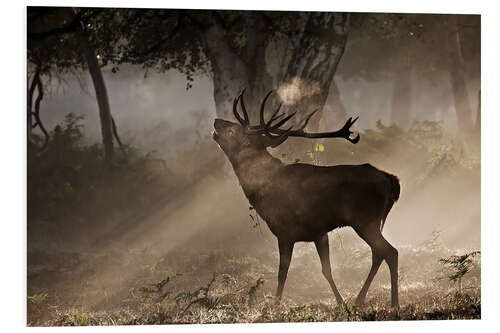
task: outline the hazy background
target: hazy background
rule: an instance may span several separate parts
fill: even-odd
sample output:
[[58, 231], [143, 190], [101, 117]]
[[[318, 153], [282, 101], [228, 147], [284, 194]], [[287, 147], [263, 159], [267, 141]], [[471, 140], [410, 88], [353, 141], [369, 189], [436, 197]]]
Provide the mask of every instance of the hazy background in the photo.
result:
[[[115, 74], [105, 70], [105, 76], [112, 110], [123, 142], [139, 148], [145, 152], [155, 151], [175, 171], [182, 171], [183, 166], [176, 163], [176, 152], [191, 149], [199, 135], [210, 141], [215, 110], [211, 81], [205, 76], [197, 77], [191, 89], [187, 90], [184, 76], [174, 70], [160, 74], [152, 71], [147, 74], [137, 66], [126, 66]], [[437, 180], [434, 186], [416, 195], [412, 203], [406, 202], [404, 178], [401, 199], [392, 209], [385, 231], [390, 239], [396, 243], [418, 245], [436, 229], [443, 230], [443, 236], [448, 245], [478, 247], [480, 238], [479, 227], [479, 183], [470, 184], [465, 180], [460, 189], [447, 189], [446, 181]], [[42, 117], [48, 128], [53, 128], [56, 124], [61, 123], [68, 112], [85, 115], [83, 122], [85, 139], [88, 143], [99, 143], [100, 131], [95, 95], [87, 75], [82, 75], [85, 89], [81, 90], [77, 80], [70, 76], [64, 78], [66, 82], [52, 85], [50, 94], [44, 100]], [[390, 105], [393, 87], [393, 82], [366, 82], [360, 79], [344, 80], [336, 79], [347, 114], [360, 117], [355, 127], [359, 131], [375, 128], [377, 120], [381, 120], [383, 124], [390, 125]], [[449, 81], [446, 74], [442, 74], [435, 85], [417, 81], [414, 76], [411, 87], [412, 92], [411, 115], [413, 119], [439, 121], [449, 136], [454, 136], [457, 130], [456, 115], [453, 105]], [[204, 196], [188, 197], [180, 204], [189, 206], [180, 211], [195, 213], [199, 204], [211, 208], [201, 216], [214, 215], [221, 209], [232, 211], [244, 220], [248, 204], [227, 162], [226, 177], [221, 184], [216, 183], [192, 192], [206, 191]], [[159, 239], [168, 238], [172, 230], [156, 225], [154, 233]], [[177, 216], [172, 222], [171, 228], [186, 230], [186, 225]], [[235, 226], [227, 211], [225, 220], [215, 219], [214, 223]], [[468, 87], [470, 96], [476, 96], [479, 82], [471, 82]], [[202, 227], [199, 220], [185, 217], [197, 229], [191, 232], [202, 232]], [[386, 169], [398, 176], [406, 171], [397, 169], [385, 162]], [[225, 158], [214, 142], [210, 147], [213, 154], [219, 154], [221, 158]], [[477, 108], [477, 99], [470, 97], [474, 119]], [[275, 242], [264, 223], [263, 229], [270, 241]], [[223, 197], [210, 203], [217, 192]], [[243, 223], [241, 232], [252, 232]], [[348, 58], [348, 53], [339, 66], [339, 71]], [[323, 162], [332, 164], [336, 162], [334, 158]], [[329, 121], [327, 112], [325, 121]], [[368, 161], [378, 167], [384, 167]]]

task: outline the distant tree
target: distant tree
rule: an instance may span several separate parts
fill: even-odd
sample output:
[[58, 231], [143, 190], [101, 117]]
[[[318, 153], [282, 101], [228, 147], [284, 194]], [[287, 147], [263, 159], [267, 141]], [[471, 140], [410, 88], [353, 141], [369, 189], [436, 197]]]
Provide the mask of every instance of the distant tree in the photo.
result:
[[346, 57], [338, 73], [344, 79], [358, 78], [373, 82], [393, 80], [393, 90], [391, 106], [391, 121], [405, 128], [411, 123], [410, 110], [412, 102], [411, 89], [411, 80], [412, 72], [417, 78], [426, 80], [432, 85], [436, 77], [445, 73], [449, 76], [451, 89], [458, 120], [458, 127], [461, 132], [470, 132], [472, 121], [472, 115], [465, 83], [467, 77], [472, 78], [479, 75], [480, 53], [480, 45], [478, 39], [479, 15], [439, 15], [419, 14], [373, 13], [367, 14], [352, 14], [351, 30], [346, 47]]
[[[96, 22], [103, 20], [99, 17], [103, 12], [99, 9], [76, 9], [65, 7], [56, 8], [46, 7], [28, 7], [28, 61], [35, 66], [35, 70], [28, 93], [28, 131], [31, 139], [31, 129], [37, 124], [46, 136], [45, 146], [48, 140], [48, 135], [40, 119], [39, 110], [39, 103], [43, 97], [43, 86], [41, 76], [43, 75], [50, 79], [54, 75], [77, 71], [88, 70], [92, 79], [96, 94], [101, 126], [102, 139], [106, 162], [112, 161], [114, 152], [113, 143], [113, 133], [120, 145], [121, 145], [110, 110], [109, 99], [101, 68], [106, 63], [100, 63], [100, 56], [97, 50], [101, 47], [106, 39], [100, 38], [95, 38]], [[35, 87], [38, 87], [38, 96], [34, 111], [32, 111], [32, 103]], [[37, 122], [32, 123], [33, 116]]]

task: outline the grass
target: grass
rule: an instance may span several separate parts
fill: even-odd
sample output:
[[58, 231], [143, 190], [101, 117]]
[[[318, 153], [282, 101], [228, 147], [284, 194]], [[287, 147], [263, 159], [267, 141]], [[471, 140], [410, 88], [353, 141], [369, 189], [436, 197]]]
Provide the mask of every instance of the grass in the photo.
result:
[[228, 297], [223, 301], [213, 306], [202, 303], [185, 311], [181, 308], [166, 304], [149, 304], [139, 309], [124, 309], [115, 311], [89, 312], [73, 309], [62, 312], [56, 312], [54, 317], [43, 324], [45, 326], [83, 326], [106, 325], [155, 325], [159, 324], [208, 323], [258, 323], [281, 322], [319, 322], [352, 321], [414, 320], [480, 319], [481, 313], [480, 299], [476, 296], [458, 294], [436, 295], [414, 300], [412, 303], [402, 306], [399, 311], [384, 305], [370, 305], [360, 308], [350, 303], [341, 307], [331, 304], [319, 303], [298, 305], [288, 300], [277, 305], [272, 297], [268, 297], [253, 306], [237, 297]]
[[[311, 261], [318, 261], [312, 250], [305, 246], [298, 250], [291, 267], [283, 299], [279, 304], [273, 296], [276, 280], [276, 270], [270, 263], [275, 257], [232, 256], [227, 253], [210, 254], [204, 257], [190, 256], [191, 261], [173, 261], [175, 256], [154, 256], [146, 251], [136, 252], [136, 257], [130, 262], [130, 254], [105, 256], [93, 254], [81, 255], [75, 267], [64, 267], [58, 266], [58, 270], [67, 270], [61, 282], [42, 285], [41, 274], [51, 275], [51, 269], [33, 274], [29, 272], [29, 283], [28, 318], [30, 326], [148, 325], [157, 324], [208, 323], [241, 323], [414, 320], [481, 319], [480, 270], [479, 258], [475, 259], [473, 267], [464, 275], [460, 292], [457, 285], [447, 279], [448, 272], [438, 259], [455, 252], [442, 248], [430, 250], [426, 246], [419, 249], [406, 248], [400, 249], [400, 307], [399, 312], [389, 306], [390, 287], [388, 269], [383, 265], [369, 291], [366, 305], [358, 308], [353, 302], [369, 268], [369, 253], [348, 247], [336, 255], [350, 258], [351, 270], [345, 268], [349, 265], [340, 258], [333, 267], [334, 277], [345, 300], [345, 304], [338, 306], [320, 272], [319, 265], [311, 265]], [[143, 265], [127, 278], [111, 280], [98, 271], [103, 267], [114, 272], [114, 276], [137, 266], [139, 262]], [[71, 265], [68, 254], [64, 254], [66, 265]], [[101, 267], [95, 264], [97, 257], [101, 257]], [[183, 270], [183, 274], [173, 273], [172, 269]], [[47, 256], [53, 262], [59, 262], [52, 257]], [[352, 255], [357, 251], [362, 254]]]

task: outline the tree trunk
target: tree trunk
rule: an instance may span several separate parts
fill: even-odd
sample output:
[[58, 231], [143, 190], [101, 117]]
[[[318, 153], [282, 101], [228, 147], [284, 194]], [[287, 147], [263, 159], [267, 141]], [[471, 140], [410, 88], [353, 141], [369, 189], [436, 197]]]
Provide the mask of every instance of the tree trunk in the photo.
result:
[[403, 129], [407, 129], [410, 124], [411, 93], [411, 70], [410, 66], [405, 66], [403, 68], [397, 71], [394, 81], [391, 109], [391, 122], [397, 125]]
[[[249, 114], [254, 124], [258, 116], [258, 108], [264, 95], [270, 90], [279, 88], [272, 87], [273, 79], [267, 71], [266, 56], [266, 43], [264, 30], [265, 24], [258, 12], [249, 12], [245, 17], [246, 49], [243, 55], [239, 55], [231, 47], [224, 27], [215, 20], [204, 32], [203, 40], [205, 51], [212, 65], [215, 104], [217, 116], [228, 119], [233, 119], [232, 112], [232, 101], [242, 89], [246, 87], [245, 100]], [[298, 77], [307, 91], [292, 106], [303, 111], [299, 117], [317, 108], [321, 111], [326, 101], [336, 68], [344, 49], [347, 34], [348, 22], [348, 15], [335, 13], [307, 13], [299, 17], [297, 22], [302, 25], [302, 31], [291, 41], [295, 52], [288, 63], [279, 65], [286, 67], [285, 74], [280, 83], [285, 84], [290, 83]], [[271, 99], [267, 109], [269, 113], [277, 105], [278, 99]], [[321, 117], [317, 114], [310, 127], [316, 129]]]
[[[110, 108], [109, 99], [106, 86], [98, 60], [94, 45], [89, 40], [89, 36], [82, 22], [80, 28], [77, 33], [84, 49], [85, 57], [90, 75], [92, 79], [95, 91], [99, 111], [102, 139], [104, 150], [104, 158], [106, 163], [108, 164], [112, 162], [114, 153], [113, 140], [113, 122]], [[76, 8], [61, 8], [63, 14], [67, 17], [72, 17], [76, 15]]]
[[294, 106], [299, 110], [303, 117], [317, 108], [319, 112], [311, 119], [307, 129], [311, 131], [317, 131], [322, 111], [330, 89], [337, 66], [343, 54], [349, 25], [349, 15], [342, 13], [311, 13], [299, 37], [293, 42], [295, 50], [283, 80], [283, 84], [299, 85], [295, 88], [299, 95]]
[[28, 90], [27, 101], [27, 118], [28, 126], [27, 124], [28, 130], [28, 144], [33, 144], [32, 139], [33, 121], [33, 99], [37, 81], [41, 71], [41, 66], [39, 65], [35, 65], [36, 69], [31, 82], [30, 86]]
[[329, 93], [323, 109], [323, 114], [327, 116], [330, 120], [328, 125], [324, 129], [325, 131], [332, 130], [332, 128], [337, 127], [345, 123], [347, 118], [347, 114], [340, 92], [335, 80], [333, 78], [331, 85]]
[[[266, 55], [267, 42], [265, 30], [266, 24], [259, 12], [249, 12], [244, 16], [246, 44], [243, 52], [232, 49], [228, 34], [223, 25], [215, 19], [203, 32], [203, 44], [205, 52], [212, 65], [215, 104], [217, 117], [234, 120], [232, 113], [232, 102], [242, 89], [246, 87], [245, 102], [252, 124], [258, 124], [259, 105], [267, 92], [276, 88], [283, 100], [283, 95], [278, 87], [273, 87], [273, 79], [267, 70]], [[305, 13], [297, 17], [297, 25], [302, 27], [299, 33], [289, 39], [294, 51], [291, 57], [283, 57], [287, 62], [278, 61], [271, 64], [281, 66], [286, 69], [280, 72], [285, 75], [277, 81], [283, 87], [299, 79], [301, 83], [301, 94], [298, 99], [288, 106], [302, 111], [298, 114], [298, 120], [314, 109], [322, 110], [328, 95], [329, 91], [337, 65], [343, 53], [347, 35], [348, 21], [348, 15], [336, 13]], [[270, 98], [266, 110], [266, 117], [274, 110], [281, 98]], [[313, 125], [308, 128], [316, 131], [319, 123], [320, 115], [316, 115], [311, 121]]]
[[[203, 33], [203, 44], [205, 52], [210, 61], [212, 68], [214, 95], [217, 117], [234, 121], [232, 110], [233, 99], [245, 88], [245, 104], [252, 124], [257, 124], [259, 117], [259, 106], [266, 93], [272, 89], [272, 79], [267, 71], [266, 64], [266, 44], [265, 35], [262, 31], [264, 27], [264, 23], [258, 12], [249, 12], [244, 16], [246, 39], [245, 53], [239, 54], [233, 49], [229, 40], [228, 32], [215, 18]], [[269, 105], [275, 104], [270, 101]]]
[[[244, 100], [250, 107], [250, 113], [253, 113], [253, 119], [258, 119], [258, 112], [262, 100], [267, 93], [271, 90], [276, 89], [273, 85], [273, 79], [267, 70], [266, 51], [267, 45], [265, 29], [265, 22], [263, 21], [262, 14], [258, 12], [247, 12], [245, 16], [245, 25], [247, 41], [246, 46], [246, 52], [244, 60], [246, 67], [246, 71], [248, 78], [248, 87], [244, 97], [249, 96]], [[272, 106], [277, 105], [277, 99], [271, 99], [266, 109], [268, 112], [272, 110]]]
[[232, 106], [234, 98], [240, 93], [242, 89], [248, 87], [249, 82], [245, 66], [242, 60], [230, 49], [228, 37], [224, 28], [215, 19], [212, 25], [204, 31], [203, 40], [205, 52], [210, 61], [212, 68], [214, 96], [217, 117], [234, 121], [234, 117], [232, 114]]
[[457, 23], [457, 19], [456, 15], [452, 15], [452, 26], [455, 31], [451, 35], [449, 42], [451, 62], [450, 75], [450, 80], [454, 101], [457, 118], [457, 122], [459, 133], [462, 135], [467, 135], [471, 133], [472, 127], [472, 116], [466, 84], [465, 77], [464, 62], [462, 54], [460, 36], [460, 31]]
[[86, 53], [85, 54], [87, 63], [92, 80], [94, 85], [99, 112], [101, 127], [102, 140], [105, 154], [105, 161], [108, 163], [112, 161], [114, 152], [113, 143], [113, 127], [112, 118], [110, 110], [109, 100], [105, 83], [96, 55], [95, 50], [84, 36]]

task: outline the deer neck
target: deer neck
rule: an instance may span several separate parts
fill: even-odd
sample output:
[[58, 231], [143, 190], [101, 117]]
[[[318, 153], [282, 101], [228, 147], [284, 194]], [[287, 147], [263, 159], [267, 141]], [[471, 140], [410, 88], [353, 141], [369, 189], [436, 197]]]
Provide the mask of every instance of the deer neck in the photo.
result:
[[283, 163], [274, 157], [266, 150], [253, 149], [249, 148], [239, 152], [231, 162], [241, 185], [245, 193], [251, 204], [255, 204], [252, 201], [256, 194], [272, 180], [275, 173], [283, 167]]

